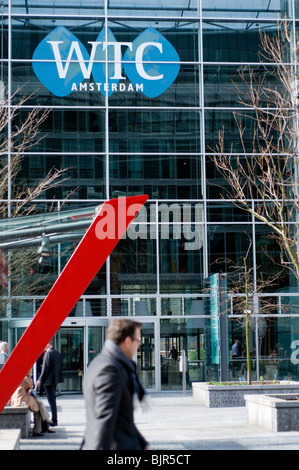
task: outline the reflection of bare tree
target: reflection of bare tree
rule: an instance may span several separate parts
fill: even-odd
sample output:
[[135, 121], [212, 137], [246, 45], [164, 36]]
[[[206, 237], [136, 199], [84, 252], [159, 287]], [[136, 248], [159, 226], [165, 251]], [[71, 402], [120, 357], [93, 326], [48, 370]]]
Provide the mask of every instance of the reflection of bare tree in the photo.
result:
[[[40, 133], [41, 127], [50, 114], [50, 110], [41, 111], [38, 107], [25, 112], [24, 107], [30, 97], [25, 97], [11, 108], [7, 107], [9, 102], [5, 101], [0, 108], [0, 198], [3, 202], [0, 207], [0, 219], [4, 219], [24, 216], [38, 212], [37, 200], [48, 190], [61, 184], [65, 170], [54, 168], [35, 185], [30, 185], [23, 176], [21, 163], [25, 152], [29, 152], [41, 140]], [[20, 249], [4, 255], [6, 259], [3, 261], [8, 263], [10, 284], [8, 292], [6, 287], [2, 287], [1, 316], [5, 312], [7, 299], [17, 295], [32, 295], [43, 292], [43, 288], [48, 289], [49, 285], [46, 277], [36, 276], [32, 269], [37, 257], [36, 249]], [[8, 127], [12, 129], [8, 133]]]

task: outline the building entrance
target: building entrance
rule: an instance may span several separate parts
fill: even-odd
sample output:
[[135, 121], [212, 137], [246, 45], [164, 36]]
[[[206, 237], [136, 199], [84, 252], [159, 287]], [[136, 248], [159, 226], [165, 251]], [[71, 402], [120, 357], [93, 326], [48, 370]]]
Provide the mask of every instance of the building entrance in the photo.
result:
[[183, 380], [181, 364], [183, 353], [185, 354], [185, 362], [186, 386], [190, 389], [193, 381], [205, 381], [204, 366], [204, 319], [189, 318], [181, 321], [167, 319], [161, 321], [160, 330], [160, 349], [161, 371], [161, 390], [177, 390], [183, 388]]
[[63, 375], [64, 381], [60, 386], [62, 392], [82, 392], [82, 380], [84, 369], [84, 331], [83, 327], [78, 327], [74, 328], [68, 327], [66, 328], [61, 328], [57, 334], [57, 348], [61, 353], [63, 365]]
[[[151, 318], [141, 316], [134, 318], [142, 323], [142, 330], [140, 347], [137, 352], [136, 357], [138, 374], [145, 389], [152, 391], [169, 390], [180, 390], [183, 386], [179, 360], [184, 350], [186, 357], [186, 372], [187, 388], [190, 388], [193, 381], [205, 381], [204, 366], [204, 344], [205, 340], [204, 319], [191, 317], [183, 320]], [[95, 356], [100, 352], [104, 345], [109, 319], [89, 318], [90, 319], [69, 317], [55, 335], [55, 347], [62, 354], [64, 383], [59, 385], [58, 390], [63, 393], [82, 393], [82, 384], [87, 367]], [[9, 334], [11, 349], [14, 347], [30, 322], [29, 320], [19, 320], [11, 323]], [[36, 377], [40, 374], [40, 368], [37, 364]]]
[[141, 342], [139, 350], [137, 352], [137, 366], [138, 374], [145, 389], [157, 389], [156, 368], [156, 362], [157, 364], [155, 345], [158, 343], [155, 340], [155, 324], [151, 322], [148, 323], [140, 321], [143, 323], [141, 337]]
[[83, 379], [86, 369], [91, 361], [102, 349], [105, 339], [105, 333], [108, 322], [104, 321], [101, 325], [69, 326], [61, 327], [56, 335], [56, 340], [57, 348], [62, 355], [64, 383], [60, 384], [60, 391], [70, 393], [81, 393]]
[[[91, 361], [101, 350], [104, 344], [106, 336], [106, 329], [108, 325], [108, 321], [102, 321], [102, 325], [68, 326], [64, 326], [60, 328], [56, 335], [56, 342], [57, 348], [62, 355], [64, 383], [60, 384], [60, 391], [70, 393], [78, 393], [82, 392], [82, 383], [85, 371]], [[143, 323], [140, 348], [137, 353], [137, 369], [143, 385], [147, 389], [156, 389], [157, 385], [156, 372], [156, 356], [155, 345], [159, 343], [155, 339], [155, 324], [152, 322], [141, 322]]]

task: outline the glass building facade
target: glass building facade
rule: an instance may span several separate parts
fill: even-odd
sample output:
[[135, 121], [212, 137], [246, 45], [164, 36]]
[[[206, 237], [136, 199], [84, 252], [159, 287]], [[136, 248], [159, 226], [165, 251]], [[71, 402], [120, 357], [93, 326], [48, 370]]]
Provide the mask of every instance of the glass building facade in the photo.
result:
[[[221, 197], [222, 180], [211, 158], [218, 143], [219, 130], [224, 128], [228, 142], [238, 146], [239, 135], [234, 116], [241, 109], [233, 82], [238, 82], [238, 72], [247, 65], [259, 71], [260, 30], [274, 36], [277, 32], [278, 21], [288, 22], [293, 34], [299, 29], [299, 0], [171, 0], [154, 0], [149, 3], [142, 0], [74, 0], [70, 2], [59, 0], [1, 0], [1, 80], [8, 95], [8, 109], [12, 110], [26, 97], [20, 109], [19, 123], [33, 107], [52, 110], [41, 127], [39, 143], [24, 153], [18, 177], [30, 185], [36, 185], [51, 168], [64, 168], [66, 172], [59, 185], [44, 192], [35, 202], [35, 212], [40, 215], [50, 211], [67, 211], [94, 208], [110, 198], [145, 194], [149, 196], [140, 222], [132, 225], [131, 235], [122, 239], [57, 333], [57, 346], [63, 354], [65, 382], [62, 391], [80, 391], [85, 368], [102, 346], [109, 318], [117, 316], [137, 317], [143, 324], [142, 343], [137, 357], [139, 372], [145, 387], [151, 390], [181, 389], [183, 385], [180, 361], [172, 359], [185, 351], [187, 367], [187, 388], [195, 381], [206, 381], [219, 378], [219, 361], [212, 351], [215, 338], [210, 292], [206, 284], [213, 274], [229, 272], [228, 260], [235, 262], [245, 256], [248, 249], [248, 235], [252, 241], [249, 263], [253, 270], [271, 274], [274, 266], [265, 255], [265, 246], [276, 256], [279, 250], [268, 237], [269, 229]], [[298, 379], [299, 372], [292, 360], [292, 342], [298, 338], [299, 317], [296, 313], [297, 283], [288, 272], [275, 288], [264, 289], [263, 296], [271, 300], [274, 309], [266, 315], [256, 310], [251, 331], [251, 354], [254, 373], [257, 377]], [[73, 240], [52, 244], [52, 267], [46, 274], [36, 271], [34, 267], [19, 269], [11, 277], [8, 291], [2, 287], [1, 333], [13, 348], [29, 323], [78, 242]], [[236, 310], [233, 297], [228, 295], [227, 310], [227, 332], [229, 352], [229, 380], [240, 379], [244, 376], [244, 359], [235, 364], [231, 356], [231, 346], [237, 338], [245, 346], [244, 312]], [[11, 190], [2, 205], [12, 206], [15, 202]], [[244, 142], [251, 142], [250, 120]], [[9, 136], [14, 122], [9, 122], [6, 128]], [[292, 305], [286, 314], [283, 305]], [[35, 273], [39, 282], [32, 283]]]

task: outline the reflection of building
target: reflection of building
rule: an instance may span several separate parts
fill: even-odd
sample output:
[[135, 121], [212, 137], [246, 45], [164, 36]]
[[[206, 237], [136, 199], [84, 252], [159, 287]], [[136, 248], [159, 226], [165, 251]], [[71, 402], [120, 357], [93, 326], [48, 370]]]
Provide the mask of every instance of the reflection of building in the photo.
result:
[[[144, 324], [142, 347], [137, 356], [145, 386], [156, 390], [181, 387], [181, 376], [177, 366], [169, 361], [168, 352], [173, 343], [180, 353], [185, 350], [188, 357], [188, 382], [213, 378], [218, 368], [209, 368], [210, 336], [209, 309], [203, 306], [209, 298], [204, 280], [220, 270], [217, 260], [221, 258], [236, 260], [246, 253], [248, 240], [244, 233], [252, 235], [254, 253], [251, 262], [268, 273], [273, 268], [264, 256], [264, 243], [269, 230], [220, 198], [217, 173], [208, 155], [218, 140], [218, 130], [225, 127], [229, 141], [239, 142], [233, 114], [237, 106], [232, 80], [236, 81], [241, 64], [258, 64], [259, 31], [276, 32], [278, 18], [291, 17], [291, 27], [298, 28], [299, 12], [296, 1], [262, 0], [244, 6], [244, 1], [220, 2], [216, 0], [168, 1], [155, 0], [146, 5], [144, 1], [75, 0], [68, 6], [66, 1], [6, 0], [3, 7], [1, 37], [1, 80], [14, 97], [9, 100], [10, 107], [22, 96], [36, 93], [24, 107], [24, 114], [30, 106], [51, 107], [52, 111], [40, 132], [45, 138], [23, 156], [22, 175], [33, 185], [52, 167], [68, 168], [68, 178], [57, 188], [51, 189], [37, 203], [37, 209], [42, 215], [50, 206], [59, 211], [94, 207], [110, 197], [148, 193], [147, 217], [140, 226], [140, 237], [123, 239], [86, 291], [57, 334], [60, 350], [66, 348], [65, 367], [70, 377], [65, 387], [77, 389], [80, 385], [79, 372], [103, 345], [108, 318], [117, 315], [137, 316]], [[157, 86], [157, 76], [163, 75], [170, 85], [155, 97], [138, 90], [128, 66], [129, 52], [122, 45], [123, 63], [110, 68], [118, 49], [114, 46], [106, 53], [96, 52], [90, 77], [77, 82], [71, 93], [48, 91], [58, 66], [45, 55], [44, 60], [51, 67], [43, 74], [35, 54], [38, 47], [57, 28], [65, 28], [73, 34], [74, 53], [67, 66], [67, 56], [61, 69], [79, 76], [82, 71], [76, 62], [80, 46], [87, 68], [91, 55], [91, 42], [95, 42], [106, 25], [113, 34], [113, 42], [139, 44], [139, 60], [137, 70], [145, 85]], [[16, 270], [12, 283], [18, 287], [1, 319], [2, 337], [14, 345], [36, 311], [47, 291], [63, 267], [78, 240], [71, 238], [52, 242], [52, 269], [46, 276], [33, 270], [40, 277], [34, 292], [24, 287], [32, 282], [29, 269]], [[271, 292], [275, 307], [272, 315], [263, 320], [263, 328], [251, 328], [251, 352], [257, 373], [273, 369], [266, 361], [279, 342], [275, 362], [279, 361], [282, 376], [297, 376], [297, 370], [290, 361], [291, 343], [299, 334], [299, 324], [295, 316], [287, 320], [279, 314], [284, 312], [283, 305], [291, 303], [294, 314], [297, 305], [287, 281], [280, 289], [279, 294]], [[172, 47], [179, 56], [180, 69], [172, 84], [169, 59], [163, 56], [163, 70], [159, 68], [162, 51], [156, 47], [154, 55], [147, 55], [141, 44], [152, 41], [141, 34], [150, 27], [163, 36], [163, 47]], [[108, 58], [108, 73], [122, 76], [114, 92], [107, 97], [92, 84], [100, 82]], [[230, 316], [228, 326], [230, 345], [236, 337], [244, 344], [244, 326]], [[180, 209], [180, 220], [170, 214], [170, 228], [161, 219], [161, 204], [173, 208], [175, 203]], [[192, 233], [199, 233], [200, 243], [190, 249]], [[183, 220], [183, 205], [190, 209], [190, 218]], [[145, 60], [156, 61], [154, 69]], [[190, 232], [182, 230], [191, 221]], [[245, 138], [251, 141], [250, 126]], [[195, 217], [196, 208], [200, 208], [200, 218]], [[51, 36], [53, 47], [59, 38]], [[228, 267], [222, 264], [221, 271], [226, 272]], [[267, 248], [276, 252], [273, 244]], [[69, 199], [61, 205], [68, 193]]]

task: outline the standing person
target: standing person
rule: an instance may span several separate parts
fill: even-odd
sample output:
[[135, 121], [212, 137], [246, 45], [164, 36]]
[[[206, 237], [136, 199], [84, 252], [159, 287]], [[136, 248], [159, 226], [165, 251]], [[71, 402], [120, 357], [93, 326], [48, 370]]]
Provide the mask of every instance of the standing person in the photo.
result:
[[46, 351], [43, 362], [42, 371], [36, 384], [38, 386], [43, 385], [51, 410], [52, 415], [52, 419], [51, 426], [57, 426], [58, 422], [57, 417], [56, 392], [56, 388], [58, 383], [62, 383], [64, 380], [62, 374], [62, 360], [61, 355], [58, 351], [54, 349], [52, 342], [49, 342], [46, 347]]
[[[45, 353], [46, 353], [46, 350], [43, 350], [43, 351], [39, 357], [36, 363], [37, 376], [38, 378], [42, 371], [43, 362]], [[41, 398], [44, 394], [44, 388], [42, 384], [39, 387], [39, 395]]]
[[239, 344], [239, 340], [237, 339], [236, 338], [235, 342], [232, 347], [232, 357], [235, 358], [239, 358], [241, 355], [241, 349]]
[[7, 360], [9, 356], [9, 346], [7, 342], [1, 342], [0, 345], [0, 371]]
[[170, 357], [174, 360], [177, 360], [179, 355], [177, 350], [174, 345], [173, 345], [169, 353], [168, 357]]
[[87, 424], [84, 438], [81, 448], [85, 450], [140, 450], [148, 448], [148, 443], [135, 426], [133, 412], [134, 395], [136, 394], [139, 400], [143, 399], [145, 392], [139, 381], [136, 371], [136, 365], [132, 360], [139, 346], [142, 324], [125, 318], [111, 320], [107, 332], [107, 338], [103, 350], [92, 361], [87, 370], [83, 386], [87, 417]]

